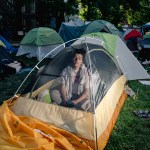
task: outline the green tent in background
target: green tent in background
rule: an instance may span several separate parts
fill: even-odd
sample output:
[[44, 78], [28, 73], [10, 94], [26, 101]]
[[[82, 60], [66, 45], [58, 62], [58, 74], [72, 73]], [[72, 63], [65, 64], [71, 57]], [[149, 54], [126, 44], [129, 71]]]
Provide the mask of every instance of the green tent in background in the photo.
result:
[[[28, 57], [37, 57], [37, 58], [39, 61], [53, 49], [58, 46], [64, 42], [58, 33], [54, 30], [50, 28], [44, 27], [38, 27], [40, 28], [35, 28], [31, 30], [25, 35], [20, 44], [20, 46], [16, 55], [16, 56], [25, 55], [23, 54], [28, 54]], [[51, 53], [50, 57], [54, 57], [61, 49], [58, 49], [60, 50], [54, 53]]]
[[150, 32], [146, 34], [143, 36], [143, 39], [150, 39]]
[[21, 45], [36, 45], [41, 46], [45, 45], [62, 44], [63, 42], [63, 40], [62, 39], [56, 31], [50, 28], [44, 27], [38, 27], [40, 28], [35, 28], [29, 31], [26, 35], [21, 42]]
[[83, 35], [86, 34], [98, 32], [104, 32], [117, 35], [122, 39], [123, 39], [121, 32], [112, 24], [110, 22], [103, 20], [96, 20], [92, 22], [88, 24], [88, 25], [83, 33]]

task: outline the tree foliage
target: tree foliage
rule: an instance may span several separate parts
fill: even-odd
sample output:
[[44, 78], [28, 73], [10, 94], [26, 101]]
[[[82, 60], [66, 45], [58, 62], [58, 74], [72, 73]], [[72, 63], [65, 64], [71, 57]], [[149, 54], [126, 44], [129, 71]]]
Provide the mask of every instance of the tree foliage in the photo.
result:
[[140, 1], [134, 0], [95, 0], [96, 1], [88, 0], [81, 0], [81, 7], [82, 9], [80, 14], [82, 18], [83, 18], [86, 20], [90, 20], [101, 19], [106, 20], [111, 22], [117, 26], [119, 22], [123, 22], [125, 21], [129, 24], [141, 24], [145, 23], [149, 21], [149, 17], [148, 17], [150, 9], [150, 5], [148, 2], [148, 0], [138, 0]]
[[[149, 22], [150, 3], [149, 0], [67, 0], [67, 2], [64, 2], [64, 0], [13, 0], [13, 4], [11, 0], [1, 0], [0, 3], [0, 10], [1, 14], [3, 17], [3, 23], [2, 21], [3, 26], [12, 25], [13, 25], [13, 27], [16, 31], [21, 29], [23, 25], [22, 23], [23, 17], [26, 21], [26, 24], [30, 30], [31, 26], [31, 19], [34, 17], [38, 26], [48, 26], [49, 24], [49, 20], [53, 15], [56, 19], [56, 30], [58, 30], [61, 24], [64, 20], [65, 15], [76, 14], [78, 14], [83, 20], [88, 21], [92, 21], [97, 19], [106, 20], [112, 23], [116, 26], [118, 27], [119, 23], [125, 22], [131, 25], [133, 24], [140, 25]], [[35, 2], [36, 7], [36, 11], [34, 15], [31, 13], [30, 4]], [[24, 13], [21, 10], [24, 5], [26, 6], [26, 9]], [[8, 22], [11, 20], [11, 24]]]

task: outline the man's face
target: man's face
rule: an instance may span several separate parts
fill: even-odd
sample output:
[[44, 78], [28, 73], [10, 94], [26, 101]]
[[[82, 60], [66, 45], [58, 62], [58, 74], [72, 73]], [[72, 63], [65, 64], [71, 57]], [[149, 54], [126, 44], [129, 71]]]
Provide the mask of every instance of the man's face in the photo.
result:
[[73, 57], [74, 66], [75, 68], [79, 68], [82, 63], [83, 59], [83, 58], [82, 54], [75, 54], [74, 59]]

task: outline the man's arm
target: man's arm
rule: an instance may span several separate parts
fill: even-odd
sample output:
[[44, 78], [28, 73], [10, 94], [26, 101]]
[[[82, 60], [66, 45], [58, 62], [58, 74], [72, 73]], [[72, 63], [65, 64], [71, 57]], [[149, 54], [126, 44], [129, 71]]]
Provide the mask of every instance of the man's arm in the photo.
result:
[[61, 86], [60, 93], [61, 91], [62, 100], [65, 101], [67, 100], [67, 92], [66, 91], [65, 84], [62, 84]]

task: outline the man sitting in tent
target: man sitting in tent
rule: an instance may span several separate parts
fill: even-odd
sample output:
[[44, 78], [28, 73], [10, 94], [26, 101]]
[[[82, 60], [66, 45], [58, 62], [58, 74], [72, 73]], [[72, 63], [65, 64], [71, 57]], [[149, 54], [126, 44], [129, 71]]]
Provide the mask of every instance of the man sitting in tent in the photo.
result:
[[89, 99], [89, 77], [87, 69], [83, 63], [83, 59], [85, 54], [85, 51], [78, 49], [76, 49], [74, 54], [72, 63], [69, 65], [62, 71], [61, 76], [61, 86], [60, 90], [51, 90], [50, 94], [53, 101], [60, 105], [68, 107], [75, 107], [75, 108], [87, 111], [91, 111], [92, 107], [91, 101]]

